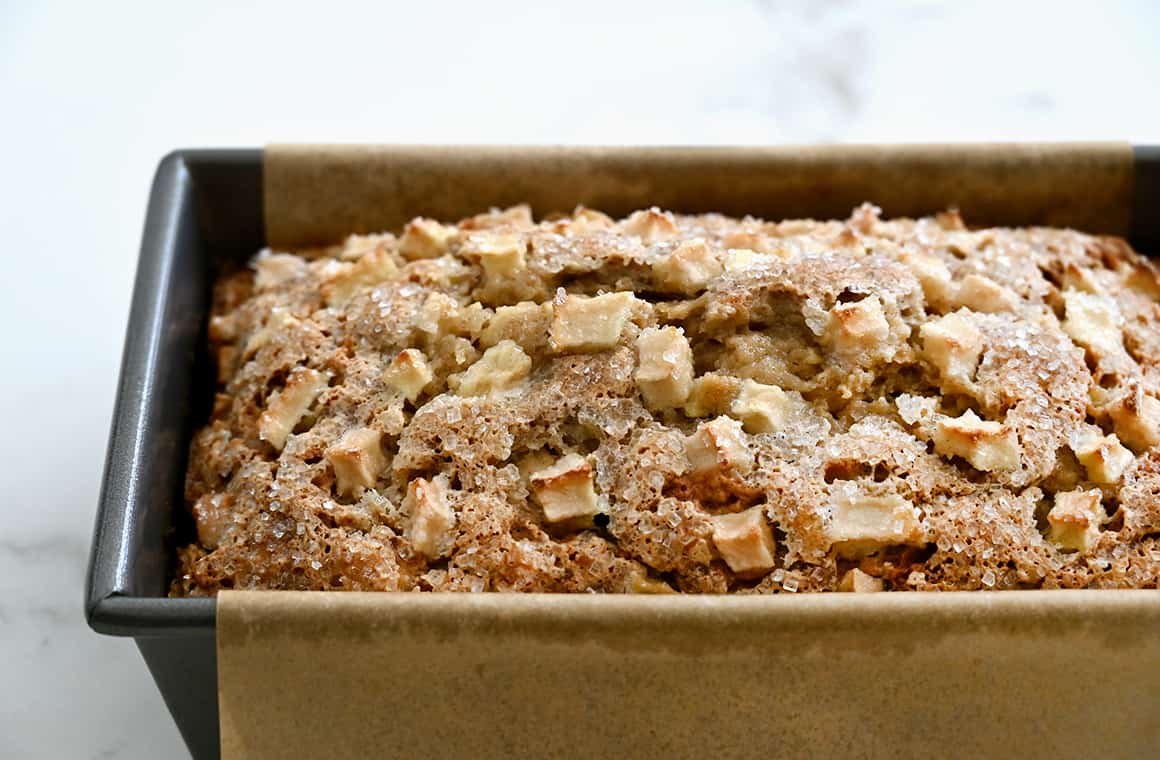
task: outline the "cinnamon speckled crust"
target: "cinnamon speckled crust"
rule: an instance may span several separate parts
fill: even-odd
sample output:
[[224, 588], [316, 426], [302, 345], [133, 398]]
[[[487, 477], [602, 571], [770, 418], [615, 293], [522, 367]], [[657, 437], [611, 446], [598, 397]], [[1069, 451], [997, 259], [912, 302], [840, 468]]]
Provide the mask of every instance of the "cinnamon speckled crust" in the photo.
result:
[[[211, 419], [193, 439], [185, 495], [197, 527], [197, 542], [181, 549], [172, 595], [210, 595], [222, 588], [598, 592], [778, 592], [835, 590], [855, 567], [844, 588], [916, 590], [1158, 586], [1160, 552], [1160, 276], [1122, 240], [1057, 229], [968, 229], [956, 213], [886, 221], [868, 204], [843, 221], [766, 221], [641, 211], [619, 222], [587, 209], [535, 224], [526, 208], [495, 211], [448, 226], [419, 219], [401, 234], [354, 237], [334, 249], [258, 255], [250, 269], [218, 282], [209, 336], [221, 379]], [[743, 522], [711, 518], [752, 509]]]

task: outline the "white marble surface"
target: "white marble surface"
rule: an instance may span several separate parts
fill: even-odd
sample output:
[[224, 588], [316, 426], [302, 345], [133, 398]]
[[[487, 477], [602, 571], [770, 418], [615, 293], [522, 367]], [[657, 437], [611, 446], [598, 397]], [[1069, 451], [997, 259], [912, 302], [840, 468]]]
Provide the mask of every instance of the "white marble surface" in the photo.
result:
[[155, 162], [177, 146], [243, 146], [294, 140], [462, 142], [712, 143], [1107, 138], [1160, 142], [1160, 56], [1154, 51], [1160, 12], [1155, 4], [977, 3], [683, 3], [496, 4], [221, 3], [211, 7], [164, 3], [24, 3], [0, 0], [0, 289], [5, 348], [0, 399], [10, 432], [0, 438], [0, 737], [0, 757], [181, 757], [181, 742], [132, 642], [92, 635], [81, 618], [81, 587], [148, 184]]

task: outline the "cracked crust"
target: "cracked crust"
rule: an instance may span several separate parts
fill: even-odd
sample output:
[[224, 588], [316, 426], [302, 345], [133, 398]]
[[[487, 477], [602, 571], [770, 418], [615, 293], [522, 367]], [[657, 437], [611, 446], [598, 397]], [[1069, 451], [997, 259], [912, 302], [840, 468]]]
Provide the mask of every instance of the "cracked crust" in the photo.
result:
[[223, 588], [604, 592], [757, 592], [1157, 586], [1160, 561], [1160, 276], [1121, 240], [1058, 229], [968, 229], [956, 213], [886, 221], [868, 204], [843, 221], [766, 221], [644, 210], [618, 222], [588, 209], [535, 224], [525, 207], [479, 215], [452, 225], [417, 218], [401, 235], [355, 236], [333, 249], [258, 255], [251, 269], [218, 282], [209, 334], [221, 378], [212, 417], [193, 440], [185, 496], [197, 527], [197, 541], [181, 549], [173, 595], [207, 595]]

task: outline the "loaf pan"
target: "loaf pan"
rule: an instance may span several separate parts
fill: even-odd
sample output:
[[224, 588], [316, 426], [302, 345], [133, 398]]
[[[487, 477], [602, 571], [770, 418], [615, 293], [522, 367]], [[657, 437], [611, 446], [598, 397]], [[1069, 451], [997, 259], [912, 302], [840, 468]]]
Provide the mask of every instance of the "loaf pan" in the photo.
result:
[[[160, 161], [149, 200], [88, 571], [85, 603], [88, 622], [97, 633], [134, 638], [191, 753], [199, 759], [219, 756], [219, 732], [215, 600], [166, 598], [175, 563], [174, 548], [193, 534], [181, 500], [190, 434], [208, 418], [215, 377], [204, 341], [212, 283], [220, 271], [245, 261], [266, 243], [272, 192], [283, 208], [293, 207], [284, 185], [271, 186], [264, 175], [269, 149], [177, 150]], [[579, 202], [619, 214], [655, 203], [679, 211], [717, 211], [766, 217], [844, 215], [860, 200], [879, 201], [889, 216], [961, 205], [968, 223], [1059, 223], [1050, 199], [1006, 219], [1001, 201], [980, 213], [959, 194], [979, 155], [1015, 157], [991, 167], [1000, 174], [994, 185], [1010, 190], [1026, 180], [1020, 162], [1026, 146], [947, 146], [940, 148], [825, 149], [716, 148], [710, 149], [397, 148], [290, 150], [279, 153], [281, 165], [307, 183], [320, 165], [338, 164], [353, 193], [374, 193], [382, 200], [380, 216], [352, 213], [340, 204], [322, 209], [319, 219], [297, 227], [273, 213], [274, 242], [323, 242], [340, 232], [389, 228], [411, 215], [454, 216], [536, 197], [535, 211], [568, 210]], [[1087, 226], [1099, 227], [1103, 217], [1145, 255], [1157, 251], [1160, 240], [1160, 146], [1131, 147], [1126, 191], [1111, 211]], [[940, 177], [918, 207], [886, 203], [898, 171], [923, 173], [933, 167]], [[563, 597], [547, 614], [537, 605], [513, 605], [516, 618], [535, 618], [543, 625], [565, 624], [570, 603]], [[674, 611], [661, 604], [656, 614], [676, 625], [703, 627], [706, 622], [688, 609]], [[940, 609], [939, 615], [986, 611], [988, 594]], [[1117, 612], [1115, 603], [1094, 605], [1090, 614], [1118, 620], [1140, 606], [1136, 600]], [[607, 614], [635, 620], [622, 601], [610, 603]], [[763, 624], [760, 609], [741, 626], [749, 636]], [[907, 602], [903, 615], [923, 616], [922, 597]], [[429, 613], [444, 621], [455, 601], [449, 599]], [[800, 598], [779, 600], [778, 609], [791, 616]], [[587, 599], [584, 614], [590, 623], [602, 613]], [[361, 182], [363, 165], [375, 181]], [[1070, 194], [1083, 207], [1082, 188]], [[481, 617], [507, 614], [491, 607]], [[1004, 619], [1019, 615], [1004, 605]], [[656, 633], [655, 620], [642, 627]], [[1067, 171], [1052, 183], [1068, 181]]]

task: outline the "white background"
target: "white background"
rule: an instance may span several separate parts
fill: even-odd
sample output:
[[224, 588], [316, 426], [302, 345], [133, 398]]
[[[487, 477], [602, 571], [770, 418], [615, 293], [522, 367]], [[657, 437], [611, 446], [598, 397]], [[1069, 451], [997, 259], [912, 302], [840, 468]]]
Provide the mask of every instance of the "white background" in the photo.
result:
[[7, 431], [0, 440], [0, 756], [137, 758], [182, 756], [181, 741], [132, 643], [91, 634], [81, 618], [83, 577], [148, 185], [157, 160], [172, 147], [258, 146], [269, 141], [703, 143], [1110, 139], [1160, 142], [1160, 4], [775, 2], [506, 4], [491, 2], [351, 5], [346, 3], [37, 3], [0, 0], [0, 341], [0, 401]]

